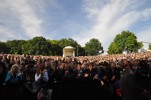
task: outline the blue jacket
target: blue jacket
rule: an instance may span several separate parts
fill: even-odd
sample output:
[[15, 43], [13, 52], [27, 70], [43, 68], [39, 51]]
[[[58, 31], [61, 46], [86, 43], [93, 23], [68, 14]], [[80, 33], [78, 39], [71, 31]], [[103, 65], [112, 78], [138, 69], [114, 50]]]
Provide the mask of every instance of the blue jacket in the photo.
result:
[[22, 79], [20, 75], [19, 77], [18, 74], [15, 74], [15, 75], [9, 72], [8, 72], [6, 76], [5, 82], [8, 83], [16, 83], [20, 81]]

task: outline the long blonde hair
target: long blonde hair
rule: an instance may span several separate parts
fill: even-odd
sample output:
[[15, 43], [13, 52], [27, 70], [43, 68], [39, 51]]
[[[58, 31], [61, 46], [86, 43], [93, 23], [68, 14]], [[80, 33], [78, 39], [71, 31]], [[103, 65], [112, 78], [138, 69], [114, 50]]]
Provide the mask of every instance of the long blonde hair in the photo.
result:
[[15, 64], [11, 67], [10, 72], [11, 73], [13, 73], [13, 68], [17, 69], [17, 74], [19, 71], [19, 66], [16, 64]]

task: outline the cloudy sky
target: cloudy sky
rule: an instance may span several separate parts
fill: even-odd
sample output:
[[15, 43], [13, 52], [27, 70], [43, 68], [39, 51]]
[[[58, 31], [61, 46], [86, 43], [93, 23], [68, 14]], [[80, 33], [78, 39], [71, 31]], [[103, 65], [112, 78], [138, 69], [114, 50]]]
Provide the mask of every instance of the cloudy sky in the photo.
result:
[[31, 39], [36, 36], [42, 36], [48, 39], [72, 38], [82, 45], [82, 46], [91, 39], [95, 38], [99, 39], [103, 46], [106, 51], [108, 47], [113, 40], [116, 34], [120, 33], [124, 30], [128, 30], [136, 34], [139, 41], [151, 42], [151, 0], [0, 0], [0, 41], [4, 41], [16, 39]]

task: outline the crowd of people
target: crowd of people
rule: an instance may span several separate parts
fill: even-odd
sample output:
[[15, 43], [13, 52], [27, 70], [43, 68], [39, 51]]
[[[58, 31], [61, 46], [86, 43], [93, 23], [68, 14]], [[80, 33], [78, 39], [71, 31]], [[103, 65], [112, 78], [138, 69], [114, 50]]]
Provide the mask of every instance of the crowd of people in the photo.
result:
[[[100, 82], [100, 86], [105, 87], [111, 95], [110, 94], [111, 98], [115, 98], [121, 100], [151, 100], [150, 96], [151, 92], [151, 85], [150, 87], [151, 79], [151, 66], [150, 68], [151, 60], [151, 52], [145, 52], [141, 53], [124, 54], [110, 55], [87, 56], [72, 57], [69, 57], [65, 58], [58, 56], [41, 56], [23, 55], [1, 54], [0, 55], [0, 87], [9, 86], [14, 89], [18, 89], [18, 91], [22, 91], [17, 87], [23, 86], [37, 98], [35, 99], [39, 98], [44, 97], [45, 92], [49, 89], [53, 88], [53, 83], [55, 83], [63, 81], [71, 81], [80, 80], [78, 81], [87, 80], [97, 80]], [[9, 93], [16, 96], [15, 91], [14, 93]], [[141, 98], [149, 98], [147, 99], [139, 99]], [[137, 92], [139, 94], [134, 94]], [[48, 96], [45, 97], [48, 99]], [[133, 91], [133, 93], [131, 92], [129, 91]], [[18, 99], [16, 98], [16, 100], [20, 100]]]

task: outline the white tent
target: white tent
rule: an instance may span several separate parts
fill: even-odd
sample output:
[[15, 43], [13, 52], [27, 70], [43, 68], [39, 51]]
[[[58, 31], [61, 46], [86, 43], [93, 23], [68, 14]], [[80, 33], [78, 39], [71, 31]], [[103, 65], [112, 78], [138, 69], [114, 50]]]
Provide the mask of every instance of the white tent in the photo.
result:
[[63, 48], [63, 57], [75, 57], [75, 48], [74, 48], [71, 46], [65, 46], [67, 47]]

